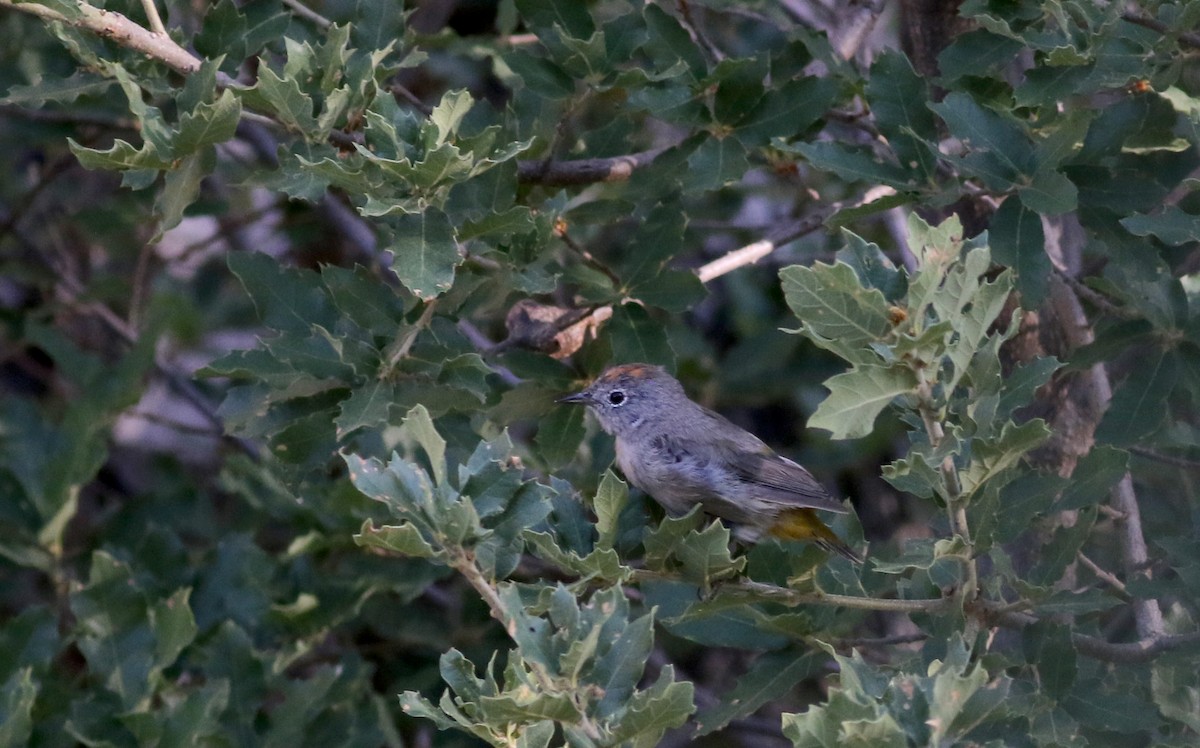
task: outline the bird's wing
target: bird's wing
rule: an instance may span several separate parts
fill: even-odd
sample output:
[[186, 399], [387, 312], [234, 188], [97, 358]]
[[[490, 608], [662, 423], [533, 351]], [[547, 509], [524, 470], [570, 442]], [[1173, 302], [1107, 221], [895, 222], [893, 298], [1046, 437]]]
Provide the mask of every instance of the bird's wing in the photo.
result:
[[803, 467], [770, 451], [762, 452], [731, 451], [726, 453], [727, 464], [741, 480], [754, 485], [759, 499], [789, 507], [801, 507], [814, 508], [837, 513], [846, 513], [847, 509], [839, 502], [832, 498], [822, 485]]
[[802, 466], [777, 454], [756, 436], [734, 424], [723, 416], [706, 408], [701, 409], [712, 422], [711, 426], [727, 436], [717, 443], [726, 463], [738, 478], [757, 487], [756, 498], [785, 507], [814, 508], [837, 513], [848, 512], [842, 503], [832, 498], [823, 486]]

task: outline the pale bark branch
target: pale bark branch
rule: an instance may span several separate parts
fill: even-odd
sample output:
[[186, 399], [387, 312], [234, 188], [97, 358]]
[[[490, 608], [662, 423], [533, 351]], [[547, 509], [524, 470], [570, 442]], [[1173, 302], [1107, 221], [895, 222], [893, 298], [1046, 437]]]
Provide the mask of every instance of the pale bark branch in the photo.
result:
[[187, 75], [199, 69], [202, 61], [172, 40], [165, 32], [157, 33], [141, 26], [122, 14], [98, 8], [81, 1], [75, 3], [80, 15], [72, 18], [46, 6], [30, 3], [18, 3], [11, 0], [0, 0], [0, 6], [37, 16], [47, 21], [56, 21], [93, 32], [102, 37], [110, 39], [121, 46], [138, 51], [182, 74]]

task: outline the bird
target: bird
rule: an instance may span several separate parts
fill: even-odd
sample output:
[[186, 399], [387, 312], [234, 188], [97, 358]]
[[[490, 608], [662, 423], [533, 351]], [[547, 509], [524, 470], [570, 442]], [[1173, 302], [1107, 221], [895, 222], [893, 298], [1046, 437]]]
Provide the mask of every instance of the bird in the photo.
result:
[[816, 510], [844, 514], [848, 511], [801, 465], [776, 453], [755, 435], [690, 399], [679, 381], [660, 366], [643, 363], [630, 363], [609, 367], [586, 388], [558, 399], [560, 403], [586, 405], [596, 416], [603, 430], [615, 438], [617, 466], [632, 484], [648, 494], [672, 514], [684, 514], [697, 504], [708, 514], [729, 523], [733, 536], [741, 542], [756, 543], [766, 536], [787, 540], [810, 541], [859, 565], [864, 560], [820, 519]]

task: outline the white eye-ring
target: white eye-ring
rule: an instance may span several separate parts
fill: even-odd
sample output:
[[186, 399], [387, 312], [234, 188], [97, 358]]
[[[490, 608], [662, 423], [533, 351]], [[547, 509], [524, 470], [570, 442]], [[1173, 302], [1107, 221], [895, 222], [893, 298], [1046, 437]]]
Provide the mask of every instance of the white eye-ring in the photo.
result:
[[625, 393], [621, 390], [612, 390], [607, 397], [607, 401], [613, 406], [618, 407], [624, 404], [627, 399]]

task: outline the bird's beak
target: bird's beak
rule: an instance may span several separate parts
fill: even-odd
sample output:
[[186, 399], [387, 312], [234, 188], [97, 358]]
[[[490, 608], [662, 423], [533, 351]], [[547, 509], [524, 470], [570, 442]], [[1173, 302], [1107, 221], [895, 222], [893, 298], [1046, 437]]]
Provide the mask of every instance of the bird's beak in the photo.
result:
[[560, 398], [555, 401], [561, 404], [582, 404], [586, 405], [591, 403], [592, 401], [591, 395], [586, 390], [571, 394], [570, 394]]

